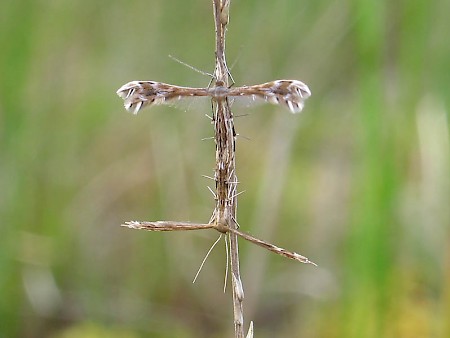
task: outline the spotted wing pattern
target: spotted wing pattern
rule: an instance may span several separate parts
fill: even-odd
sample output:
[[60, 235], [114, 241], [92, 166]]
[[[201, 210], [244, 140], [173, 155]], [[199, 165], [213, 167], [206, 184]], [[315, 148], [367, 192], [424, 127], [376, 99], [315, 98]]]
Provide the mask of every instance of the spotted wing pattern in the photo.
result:
[[168, 103], [173, 100], [188, 96], [208, 96], [208, 90], [203, 88], [193, 88], [176, 86], [160, 82], [148, 81], [133, 81], [124, 85], [117, 90], [117, 94], [124, 100], [124, 105], [127, 111], [137, 114], [142, 108], [153, 105], [158, 105]]
[[311, 96], [311, 92], [307, 85], [300, 81], [296, 80], [278, 80], [258, 85], [250, 86], [245, 86], [237, 88], [231, 88], [228, 96], [252, 96], [252, 99], [261, 98], [270, 103], [282, 105], [286, 107], [293, 113], [297, 113], [301, 112], [304, 106], [304, 101]]
[[124, 99], [124, 107], [129, 111], [136, 114], [143, 108], [147, 106], [163, 104], [182, 97], [197, 96], [209, 96], [217, 99], [227, 97], [240, 97], [247, 96], [254, 99], [260, 98], [270, 103], [282, 105], [286, 107], [293, 113], [297, 113], [302, 111], [304, 105], [304, 101], [311, 95], [311, 92], [306, 84], [297, 80], [278, 80], [258, 85], [227, 88], [219, 86], [208, 88], [193, 88], [176, 86], [160, 82], [148, 81], [132, 81], [119, 88], [117, 94]]

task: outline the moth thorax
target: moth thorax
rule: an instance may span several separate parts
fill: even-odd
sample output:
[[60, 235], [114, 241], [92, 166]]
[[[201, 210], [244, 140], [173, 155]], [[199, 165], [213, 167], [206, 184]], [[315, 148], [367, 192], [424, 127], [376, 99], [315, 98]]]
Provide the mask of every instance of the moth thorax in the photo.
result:
[[229, 92], [228, 88], [222, 85], [218, 85], [221, 83], [222, 84], [224, 83], [221, 81], [217, 81], [215, 87], [209, 89], [209, 92], [211, 96], [218, 98], [227, 96], [228, 92]]

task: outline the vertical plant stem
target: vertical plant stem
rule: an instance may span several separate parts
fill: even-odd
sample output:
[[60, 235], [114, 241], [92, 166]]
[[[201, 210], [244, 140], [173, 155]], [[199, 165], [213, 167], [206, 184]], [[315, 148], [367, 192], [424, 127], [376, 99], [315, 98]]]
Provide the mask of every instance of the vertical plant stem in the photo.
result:
[[[238, 243], [236, 233], [228, 232], [228, 228], [237, 229], [236, 217], [237, 201], [236, 193], [237, 185], [237, 177], [235, 173], [235, 132], [232, 113], [226, 96], [221, 98], [213, 98], [216, 151], [215, 179], [216, 183], [216, 207], [213, 213], [212, 222], [216, 224], [218, 230], [222, 228], [229, 240], [233, 306], [235, 337], [244, 338], [243, 289], [240, 275]], [[213, 0], [216, 40], [216, 47], [215, 51], [216, 61], [214, 77], [216, 87], [228, 87], [229, 73], [225, 57], [225, 43], [226, 27], [228, 23], [230, 0]]]

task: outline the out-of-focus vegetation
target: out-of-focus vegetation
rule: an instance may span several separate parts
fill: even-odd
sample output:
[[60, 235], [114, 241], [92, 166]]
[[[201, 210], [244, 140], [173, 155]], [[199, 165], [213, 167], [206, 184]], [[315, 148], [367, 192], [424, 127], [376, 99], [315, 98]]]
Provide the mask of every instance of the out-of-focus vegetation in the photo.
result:
[[[211, 175], [214, 164], [214, 143], [200, 140], [212, 136], [208, 103], [183, 107], [154, 107], [136, 117], [126, 113], [114, 91], [128, 80], [149, 79], [182, 85], [207, 86], [209, 79], [167, 58], [169, 53], [205, 71], [212, 71], [214, 62], [214, 33], [211, 1], [18, 1], [3, 2], [0, 17], [0, 202], [1, 224], [0, 249], [0, 337], [223, 337], [233, 335], [231, 294], [222, 292], [225, 258], [223, 244], [214, 250], [195, 285], [190, 283], [206, 251], [218, 235], [214, 231], [182, 233], [146, 233], [118, 227], [123, 220], [175, 220], [208, 221], [214, 204], [202, 174]], [[450, 52], [448, 14], [450, 9], [449, 1], [364, 1], [232, 0], [227, 45], [228, 58], [236, 84], [254, 84], [282, 78], [297, 78], [309, 84], [313, 94], [300, 117], [272, 105], [235, 106], [236, 122], [238, 133], [237, 166], [241, 190], [238, 214], [241, 229], [301, 253], [319, 264], [318, 269], [289, 261], [241, 241], [240, 249], [245, 296], [245, 320], [255, 320], [255, 337], [401, 338], [450, 336], [450, 251], [449, 244], [450, 170], [449, 119], [450, 95]]]

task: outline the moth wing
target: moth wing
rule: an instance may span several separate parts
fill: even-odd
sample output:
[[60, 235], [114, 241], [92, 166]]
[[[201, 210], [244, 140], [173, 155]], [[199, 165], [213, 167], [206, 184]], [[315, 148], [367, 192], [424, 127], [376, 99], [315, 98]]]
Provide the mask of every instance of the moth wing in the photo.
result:
[[137, 114], [142, 109], [148, 106], [166, 104], [172, 104], [184, 97], [201, 96], [207, 96], [207, 91], [202, 88], [195, 88], [181, 87], [163, 83], [162, 82], [146, 81], [132, 81], [119, 88], [117, 92], [118, 96], [124, 99], [124, 106], [127, 111]]
[[159, 82], [147, 81], [133, 81], [124, 85], [117, 90], [117, 95], [124, 100], [124, 106], [127, 111], [137, 114], [140, 110], [148, 106], [153, 105], [157, 105], [166, 103], [166, 97], [165, 93], [158, 89]]
[[304, 101], [311, 96], [311, 92], [307, 85], [300, 81], [296, 80], [276, 80], [276, 81], [265, 83], [260, 85], [248, 86], [244, 86], [236, 90], [232, 90], [234, 97], [249, 97], [254, 101], [261, 99], [272, 104], [278, 104], [286, 107], [293, 113], [297, 113], [301, 112], [304, 106]]

